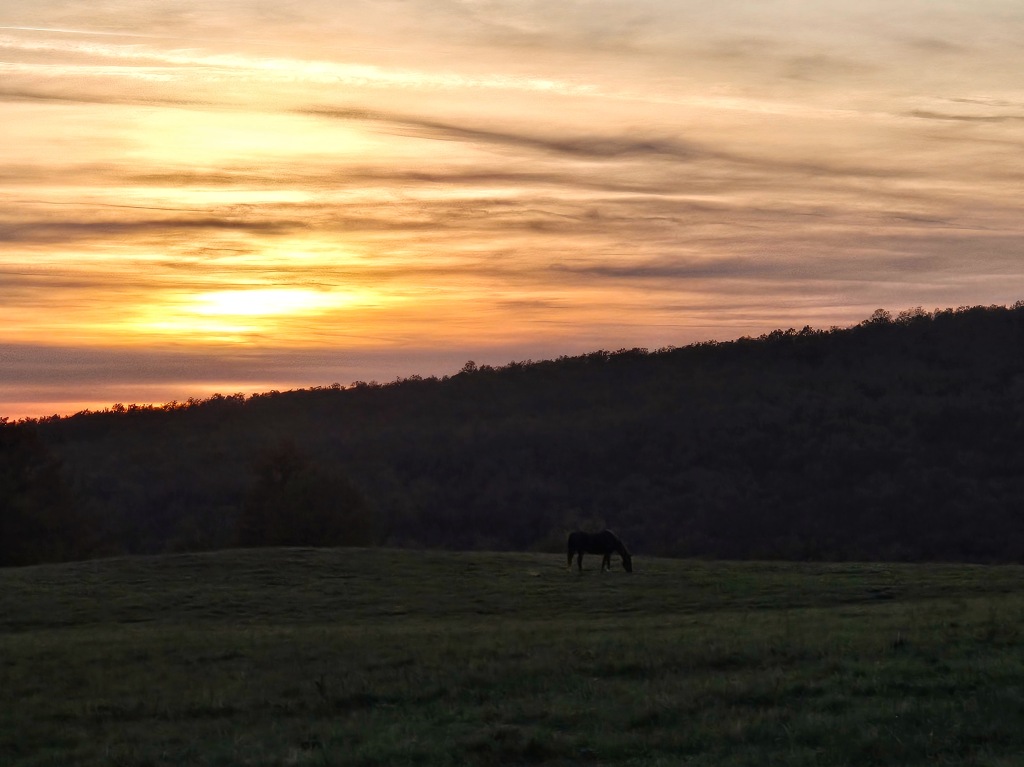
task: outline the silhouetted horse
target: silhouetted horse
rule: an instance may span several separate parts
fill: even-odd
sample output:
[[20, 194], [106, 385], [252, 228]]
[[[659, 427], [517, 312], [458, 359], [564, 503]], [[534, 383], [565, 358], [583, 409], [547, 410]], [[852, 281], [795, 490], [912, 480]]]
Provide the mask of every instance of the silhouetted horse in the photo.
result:
[[603, 555], [602, 570], [610, 569], [610, 558], [612, 553], [617, 553], [621, 556], [624, 568], [628, 572], [632, 572], [631, 555], [623, 542], [611, 531], [607, 529], [599, 533], [593, 534], [580, 531], [573, 532], [569, 535], [567, 544], [568, 560], [568, 567], [571, 567], [573, 557], [577, 556], [578, 571], [582, 571], [582, 557], [584, 553]]

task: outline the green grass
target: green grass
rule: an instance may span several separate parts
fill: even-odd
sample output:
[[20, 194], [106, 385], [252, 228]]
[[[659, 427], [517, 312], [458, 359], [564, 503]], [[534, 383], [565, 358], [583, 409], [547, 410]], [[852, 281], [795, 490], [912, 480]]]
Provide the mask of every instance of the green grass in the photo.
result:
[[1012, 765], [1024, 754], [1024, 568], [1014, 567], [729, 563], [636, 559], [636, 573], [599, 573], [599, 557], [588, 557], [584, 574], [566, 570], [559, 555], [345, 550], [278, 549], [114, 560], [0, 571], [0, 764], [7, 765], [810, 765]]

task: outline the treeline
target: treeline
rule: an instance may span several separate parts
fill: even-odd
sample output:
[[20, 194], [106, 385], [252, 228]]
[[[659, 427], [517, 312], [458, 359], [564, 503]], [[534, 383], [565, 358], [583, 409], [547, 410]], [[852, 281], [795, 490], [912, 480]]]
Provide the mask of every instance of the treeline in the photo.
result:
[[237, 545], [347, 545], [560, 550], [570, 528], [612, 526], [639, 554], [741, 558], [1020, 561], [1024, 552], [1024, 302], [1012, 306], [890, 313], [880, 310], [855, 328], [779, 330], [758, 338], [657, 350], [632, 349], [493, 367], [468, 363], [458, 375], [255, 395], [218, 396], [155, 408], [133, 406], [0, 427], [0, 562], [6, 564], [97, 555], [222, 548]]

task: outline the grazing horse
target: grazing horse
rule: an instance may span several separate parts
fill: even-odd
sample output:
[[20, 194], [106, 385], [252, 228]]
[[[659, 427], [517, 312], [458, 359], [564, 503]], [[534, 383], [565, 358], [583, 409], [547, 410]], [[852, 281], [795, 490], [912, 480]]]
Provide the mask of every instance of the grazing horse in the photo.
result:
[[624, 568], [627, 572], [632, 572], [632, 566], [631, 555], [623, 542], [611, 531], [607, 529], [599, 533], [593, 534], [580, 531], [573, 532], [569, 535], [567, 543], [568, 561], [567, 567], [571, 568], [573, 557], [577, 556], [578, 571], [582, 571], [582, 557], [584, 553], [603, 555], [602, 570], [610, 569], [610, 560], [612, 552], [617, 552], [621, 557]]

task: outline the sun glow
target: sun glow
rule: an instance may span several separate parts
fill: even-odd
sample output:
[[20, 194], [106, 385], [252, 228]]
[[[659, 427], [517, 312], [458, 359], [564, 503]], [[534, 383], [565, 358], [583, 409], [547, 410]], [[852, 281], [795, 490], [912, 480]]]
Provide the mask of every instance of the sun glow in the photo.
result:
[[135, 331], [146, 335], [189, 339], [193, 342], [239, 343], [271, 336], [302, 346], [310, 318], [360, 307], [375, 306], [378, 300], [354, 291], [320, 290], [305, 288], [252, 288], [213, 291], [167, 297], [161, 302], [145, 308], [130, 324]]
[[197, 296], [192, 311], [195, 315], [208, 316], [266, 317], [279, 315], [312, 314], [351, 305], [356, 299], [350, 294], [302, 289], [278, 289], [227, 290], [204, 293]]

